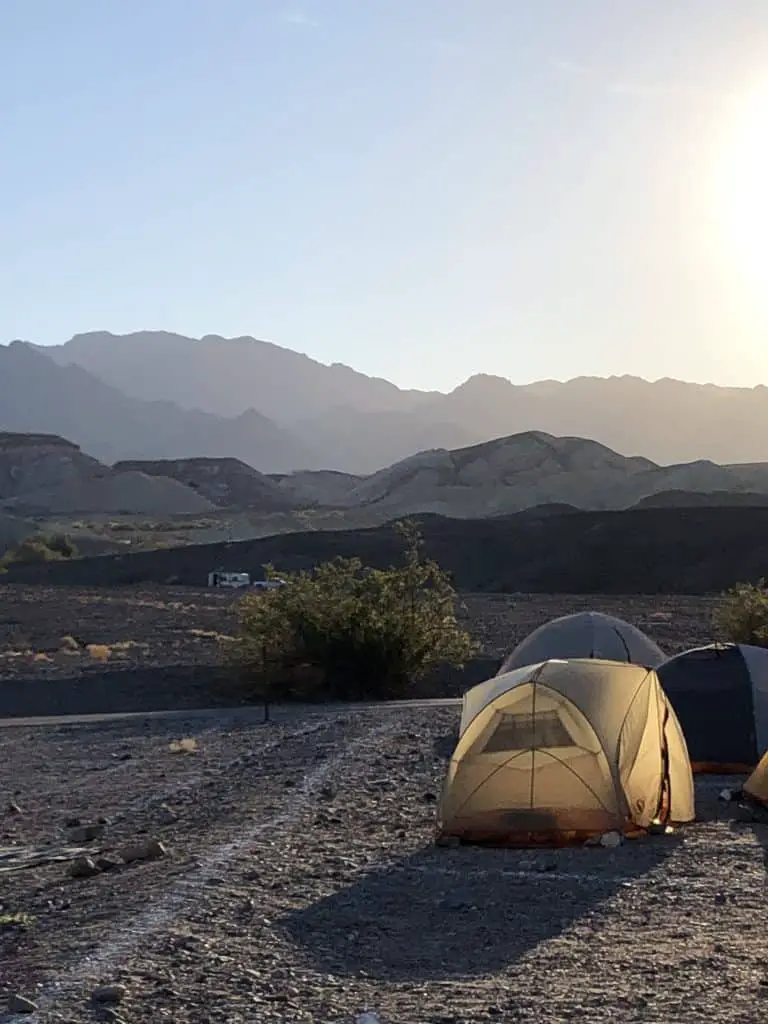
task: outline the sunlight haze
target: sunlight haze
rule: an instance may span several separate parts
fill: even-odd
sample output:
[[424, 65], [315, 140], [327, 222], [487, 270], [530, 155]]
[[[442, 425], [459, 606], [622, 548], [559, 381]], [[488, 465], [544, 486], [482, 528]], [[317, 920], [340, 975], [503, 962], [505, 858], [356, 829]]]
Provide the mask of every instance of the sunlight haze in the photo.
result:
[[191, 335], [251, 335], [411, 387], [450, 389], [474, 373], [498, 374], [518, 382], [585, 375], [631, 374], [753, 386], [768, 380], [768, 0], [539, 0], [165, 0], [4, 0], [0, 7], [0, 225], [0, 342], [61, 343], [77, 332], [159, 329]]

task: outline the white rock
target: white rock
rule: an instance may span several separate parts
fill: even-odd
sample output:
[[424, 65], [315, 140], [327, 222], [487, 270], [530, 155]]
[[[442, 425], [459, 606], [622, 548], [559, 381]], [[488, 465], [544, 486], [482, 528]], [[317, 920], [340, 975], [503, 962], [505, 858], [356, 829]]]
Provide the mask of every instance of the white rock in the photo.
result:
[[615, 848], [622, 844], [623, 839], [620, 833], [616, 831], [611, 831], [603, 834], [600, 839], [600, 846], [607, 848]]

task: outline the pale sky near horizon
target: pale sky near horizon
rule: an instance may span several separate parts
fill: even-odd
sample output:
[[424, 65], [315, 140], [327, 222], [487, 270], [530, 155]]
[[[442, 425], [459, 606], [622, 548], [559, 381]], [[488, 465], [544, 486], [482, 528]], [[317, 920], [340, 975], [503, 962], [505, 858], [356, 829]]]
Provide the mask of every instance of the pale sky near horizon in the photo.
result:
[[405, 386], [448, 389], [475, 372], [496, 373], [516, 381], [625, 373], [750, 386], [768, 380], [768, 0], [279, 0], [0, 0], [0, 341], [62, 342], [80, 331], [160, 329], [189, 334], [255, 335], [328, 362], [339, 361]]

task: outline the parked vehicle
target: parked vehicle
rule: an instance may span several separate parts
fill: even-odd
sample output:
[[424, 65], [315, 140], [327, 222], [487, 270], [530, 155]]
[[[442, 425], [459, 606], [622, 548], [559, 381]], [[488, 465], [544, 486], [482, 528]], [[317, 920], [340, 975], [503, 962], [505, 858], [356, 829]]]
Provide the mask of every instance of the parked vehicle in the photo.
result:
[[254, 581], [252, 585], [253, 589], [261, 590], [263, 591], [277, 589], [287, 585], [286, 581], [276, 577], [275, 579]]
[[250, 573], [241, 572], [233, 572], [213, 571], [208, 574], [208, 587], [233, 588], [248, 588], [251, 584]]

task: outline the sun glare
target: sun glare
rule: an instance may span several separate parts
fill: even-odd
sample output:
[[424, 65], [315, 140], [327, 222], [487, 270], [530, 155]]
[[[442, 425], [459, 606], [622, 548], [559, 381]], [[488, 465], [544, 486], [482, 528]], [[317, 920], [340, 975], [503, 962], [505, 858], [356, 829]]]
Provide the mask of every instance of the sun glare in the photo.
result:
[[722, 142], [718, 179], [722, 219], [729, 264], [763, 307], [763, 311], [768, 317], [768, 82], [735, 102]]

